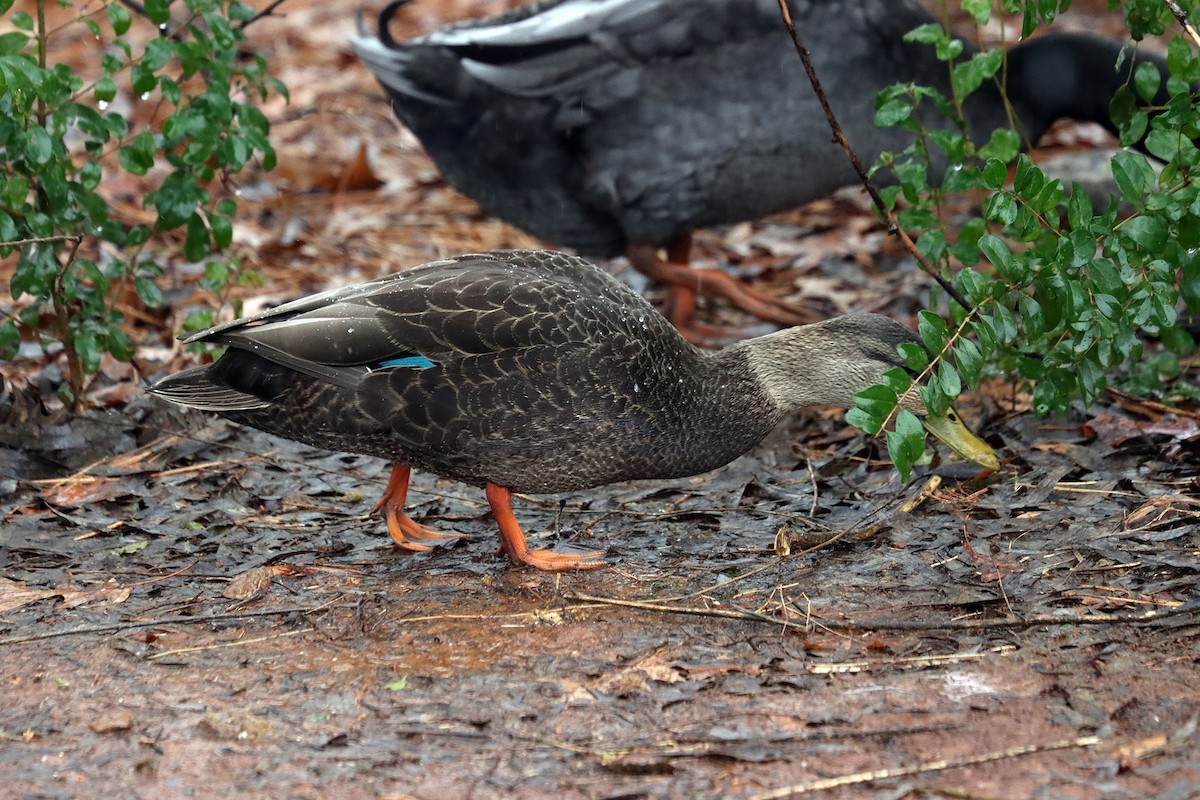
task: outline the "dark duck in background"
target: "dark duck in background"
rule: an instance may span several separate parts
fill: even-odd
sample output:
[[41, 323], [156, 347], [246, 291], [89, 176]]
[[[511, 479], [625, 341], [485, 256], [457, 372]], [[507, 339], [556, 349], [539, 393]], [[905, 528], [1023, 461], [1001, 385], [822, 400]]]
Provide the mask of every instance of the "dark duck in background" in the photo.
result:
[[[723, 295], [756, 316], [785, 325], [805, 321], [796, 310], [717, 271], [687, 268], [691, 232], [708, 226], [750, 220], [798, 206], [858, 180], [837, 145], [773, 0], [544, 0], [495, 17], [456, 23], [409, 41], [394, 40], [387, 23], [406, 2], [391, 3], [380, 14], [377, 37], [360, 31], [351, 46], [387, 90], [396, 116], [418, 137], [449, 183], [493, 214], [545, 240], [598, 258], [626, 254], [638, 270], [673, 287], [667, 314], [682, 329], [689, 325], [696, 290]], [[915, 82], [948, 91], [948, 67], [928, 44], [903, 42], [903, 35], [934, 18], [912, 0], [809, 0], [791, 3], [791, 12], [842, 128], [864, 163], [910, 144], [911, 133], [874, 125], [874, 102], [877, 92], [897, 82]], [[1108, 103], [1142, 53], [1116, 67], [1123, 43], [1089, 36], [1049, 34], [1010, 48], [1003, 80], [1024, 140], [1034, 142], [1060, 117], [1094, 121], [1112, 129]], [[967, 100], [964, 112], [976, 142], [1011, 124], [1008, 110], [996, 85], [987, 82]], [[931, 115], [928, 126], [950, 124]], [[1165, 60], [1152, 58], [1165, 75]]]

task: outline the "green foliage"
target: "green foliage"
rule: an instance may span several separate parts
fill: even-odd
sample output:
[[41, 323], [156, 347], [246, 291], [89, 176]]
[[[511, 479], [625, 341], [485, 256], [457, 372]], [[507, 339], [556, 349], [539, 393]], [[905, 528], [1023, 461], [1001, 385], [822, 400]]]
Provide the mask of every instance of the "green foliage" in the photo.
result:
[[[275, 166], [268, 121], [254, 103], [286, 88], [268, 75], [263, 57], [246, 58], [237, 50], [244, 37], [241, 27], [254, 10], [235, 0], [186, 0], [187, 15], [172, 24], [166, 0], [146, 1], [144, 17], [134, 17], [124, 4], [110, 0], [99, 15], [94, 4], [82, 4], [74, 21], [51, 32], [44, 21], [45, 0], [36, 0], [37, 19], [22, 11], [9, 16], [15, 31], [0, 35], [0, 146], [6, 159], [0, 179], [0, 258], [20, 250], [10, 293], [25, 304], [19, 313], [5, 312], [0, 321], [0, 358], [12, 358], [19, 342], [19, 324], [40, 333], [45, 344], [61, 343], [69, 361], [71, 401], [80, 405], [85, 376], [97, 371], [104, 353], [128, 360], [133, 350], [113, 298], [117, 290], [131, 285], [144, 303], [152, 307], [162, 302], [156, 280], [163, 268], [148, 252], [148, 244], [178, 240], [165, 234], [183, 230], [183, 255], [196, 262], [230, 246], [236, 201], [218, 196], [222, 179], [256, 160], [267, 170]], [[102, 184], [120, 177], [121, 171], [137, 176], [153, 175], [155, 188], [144, 195], [143, 206], [154, 211], [154, 224], [130, 224], [115, 215], [101, 192]], [[84, 76], [53, 60], [55, 40], [83, 26], [95, 41], [95, 61]], [[118, 112], [116, 101], [125, 98], [165, 116], [160, 127], [135, 127], [132, 112]], [[0, 0], [0, 9], [7, 12], [12, 0]]]
[[[1123, 145], [1139, 143], [1165, 165], [1158, 175], [1141, 153], [1122, 151], [1111, 163], [1120, 196], [1097, 214], [1084, 190], [1048, 178], [1021, 150], [1019, 136], [1003, 130], [978, 147], [966, 136], [962, 110], [966, 94], [1003, 73], [1000, 51], [958, 59], [964, 47], [939, 25], [926, 25], [910, 34], [910, 39], [930, 44], [942, 59], [953, 61], [950, 97], [928, 87], [895, 86], [877, 99], [877, 124], [900, 126], [915, 132], [917, 141], [902, 154], [885, 154], [875, 168], [892, 174], [884, 197], [895, 207], [900, 197], [908, 204], [897, 212], [902, 226], [923, 231], [916, 243], [971, 306], [969, 310], [949, 302], [949, 322], [930, 311], [921, 313], [919, 335], [936, 362], [928, 368], [910, 353], [910, 368], [922, 376], [921, 397], [933, 413], [943, 412], [963, 388], [990, 374], [1013, 376], [1032, 387], [1034, 408], [1039, 415], [1064, 412], [1073, 401], [1096, 403], [1112, 379], [1141, 394], [1164, 395], [1164, 382], [1181, 374], [1178, 356], [1194, 349], [1192, 338], [1176, 325], [1178, 305], [1200, 311], [1200, 181], [1197, 176], [1199, 119], [1189, 88], [1200, 80], [1200, 61], [1181, 37], [1169, 45], [1169, 103], [1150, 108], [1161, 83], [1157, 68], [1143, 62], [1111, 105]], [[924, 435], [873, 390], [862, 394], [848, 421], [873, 433], [894, 417], [896, 430], [888, 435], [889, 452], [904, 475], [920, 454]], [[1132, 36], [1178, 28], [1165, 4], [1154, 0], [1132, 0], [1122, 5]], [[939, 207], [948, 192], [982, 192], [981, 213], [949, 230]], [[1023, 34], [1052, 19], [1068, 2], [1003, 0], [995, 5], [1023, 15]], [[963, 5], [982, 25], [994, 6], [983, 0], [966, 0]], [[930, 105], [952, 123], [930, 128], [920, 110]], [[1131, 217], [1118, 219], [1117, 199], [1135, 209]], [[1176, 393], [1191, 396], [1196, 390], [1184, 386]], [[939, 174], [938, 162], [954, 165]]]

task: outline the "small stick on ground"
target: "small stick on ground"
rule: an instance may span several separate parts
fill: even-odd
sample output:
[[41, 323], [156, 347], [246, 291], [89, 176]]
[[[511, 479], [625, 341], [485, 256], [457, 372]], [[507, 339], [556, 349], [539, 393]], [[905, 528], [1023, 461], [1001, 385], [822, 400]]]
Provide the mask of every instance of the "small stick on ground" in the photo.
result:
[[772, 790], [752, 796], [751, 800], [775, 800], [818, 791], [894, 778], [935, 772], [993, 762], [1033, 754], [1065, 749], [1091, 747], [1100, 743], [1101, 739], [1094, 735], [1042, 744], [1028, 745], [956, 759], [946, 759], [915, 765], [911, 767], [875, 770], [813, 781]]

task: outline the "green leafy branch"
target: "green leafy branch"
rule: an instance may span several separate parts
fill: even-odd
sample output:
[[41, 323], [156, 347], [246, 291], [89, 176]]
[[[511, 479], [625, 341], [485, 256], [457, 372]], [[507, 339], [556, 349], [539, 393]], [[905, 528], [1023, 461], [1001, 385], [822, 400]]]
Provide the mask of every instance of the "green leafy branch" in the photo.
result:
[[[86, 377], [98, 371], [104, 353], [128, 361], [134, 352], [116, 301], [128, 283], [149, 308], [161, 304], [159, 257], [175, 252], [196, 263], [230, 248], [237, 202], [221, 188], [252, 161], [268, 171], [276, 164], [266, 117], [256, 104], [274, 93], [287, 97], [286, 87], [271, 76], [261, 55], [246, 59], [240, 51], [245, 25], [263, 13], [235, 0], [186, 0], [187, 17], [171, 31], [168, 0], [145, 0], [144, 17], [161, 31], [136, 49], [128, 35], [135, 19], [122, 2], [103, 3], [103, 27], [96, 10], [82, 10], [67, 24], [51, 29], [46, 20], [46, 0], [36, 0], [35, 16], [21, 10], [8, 17], [15, 30], [0, 35], [0, 145], [6, 157], [0, 180], [0, 257], [19, 253], [9, 285], [14, 307], [0, 310], [0, 359], [16, 354], [23, 331], [38, 336], [48, 353], [62, 351], [70, 368], [63, 395], [78, 408], [84, 401]], [[122, 221], [104, 195], [105, 184], [122, 173], [153, 179], [142, 205], [155, 213], [153, 224]], [[83, 26], [95, 41], [93, 71], [86, 80], [66, 63], [53, 61], [55, 40]], [[119, 97], [150, 104], [152, 123], [136, 125], [115, 104]], [[217, 290], [248, 275], [228, 263], [221, 269], [208, 268], [210, 281]], [[0, 0], [0, 13], [9, 12], [14, 0]]]
[[[934, 359], [921, 371], [922, 397], [933, 414], [948, 406], [964, 384], [973, 387], [986, 375], [1013, 375], [1032, 388], [1036, 414], [1064, 413], [1074, 400], [1095, 403], [1113, 379], [1142, 395], [1195, 397], [1196, 389], [1180, 380], [1179, 356], [1194, 349], [1192, 337], [1177, 325], [1177, 304], [1200, 310], [1200, 153], [1195, 144], [1200, 126], [1190, 87], [1200, 82], [1200, 63], [1181, 36], [1168, 45], [1168, 103], [1154, 105], [1162, 77], [1152, 64], [1140, 64], [1110, 107], [1123, 144], [1138, 144], [1165, 164], [1157, 175], [1143, 154], [1122, 150], [1111, 160], [1118, 197], [1097, 212], [1082, 187], [1050, 179], [1024, 154], [1015, 131], [999, 130], [981, 147], [970, 141], [962, 111], [966, 96], [989, 80], [1003, 89], [1003, 54], [996, 50], [953, 63], [964, 48], [941, 25], [927, 25], [912, 33], [910, 39], [930, 44], [950, 66], [950, 97], [930, 87], [896, 86], [877, 100], [877, 124], [902, 126], [916, 133], [914, 144], [901, 154], [885, 154], [875, 169], [890, 171], [896, 183], [881, 191], [893, 209], [901, 197], [908, 205], [896, 212], [902, 226], [923, 231], [916, 244], [969, 302], [971, 311], [949, 304], [953, 333], [939, 315], [922, 311], [918, 333]], [[876, 433], [890, 422], [908, 379], [903, 373], [862, 395], [847, 419], [865, 430]], [[895, 413], [895, 431], [888, 435], [889, 452], [904, 476], [923, 452], [923, 432], [916, 421]], [[1158, 0], [1136, 0], [1123, 6], [1132, 36], [1161, 32], [1174, 21]], [[942, 206], [945, 196], [964, 192], [985, 193], [981, 212], [950, 231]], [[1057, 14], [1058, 3], [1002, 2], [1004, 11], [1023, 11], [1023, 34]], [[928, 102], [952, 124], [930, 128], [919, 111]], [[982, 25], [991, 13], [992, 3], [975, 0], [962, 3]], [[1117, 200], [1129, 204], [1134, 213], [1120, 220]], [[924, 357], [904, 353], [914, 371]]]

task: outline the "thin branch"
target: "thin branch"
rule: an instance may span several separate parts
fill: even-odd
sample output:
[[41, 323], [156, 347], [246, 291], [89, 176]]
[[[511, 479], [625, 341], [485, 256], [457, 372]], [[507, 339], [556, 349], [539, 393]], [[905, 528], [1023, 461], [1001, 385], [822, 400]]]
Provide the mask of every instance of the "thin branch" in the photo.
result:
[[121, 632], [143, 628], [172, 625], [185, 625], [230, 619], [278, 616], [294, 614], [310, 614], [333, 607], [334, 600], [316, 606], [306, 607], [291, 607], [253, 611], [245, 611], [193, 616], [178, 616], [136, 621], [127, 621], [104, 625], [82, 626], [74, 628], [54, 630], [35, 634], [0, 639], [0, 646], [10, 645], [62, 637], [87, 634]]
[[[832, 620], [819, 618], [819, 626], [834, 631], [935, 631], [946, 630], [965, 631], [1017, 629], [1056, 625], [1148, 625], [1173, 617], [1200, 611], [1200, 601], [1193, 601], [1173, 608], [1133, 614], [1092, 614], [1081, 616], [1040, 615], [1018, 619], [986, 620], [952, 620], [924, 622], [901, 620], [875, 622], [863, 620]], [[576, 601], [633, 608], [661, 613], [734, 619], [800, 628], [799, 623], [785, 618], [771, 616], [740, 608], [715, 608], [680, 606], [654, 601], [632, 601], [570, 592], [566, 597]]]
[[877, 209], [886, 221], [890, 232], [898, 237], [923, 270], [938, 282], [946, 293], [967, 311], [972, 310], [972, 306], [926, 257], [907, 233], [902, 229], [893, 213], [889, 210], [868, 176], [866, 171], [844, 134], [828, 101], [806, 48], [799, 37], [786, 0], [778, 0], [780, 11], [790, 36], [819, 102], [831, 127], [833, 138], [842, 148]]
[[1186, 14], [1178, 4], [1172, 0], [1163, 0], [1164, 4], [1169, 8], [1185, 32], [1196, 46], [1200, 47], [1200, 34], [1187, 18]]
[[1090, 747], [1100, 744], [1102, 740], [1096, 736], [1086, 736], [1042, 744], [1033, 744], [956, 759], [944, 759], [901, 768], [875, 770], [856, 773], [784, 787], [753, 795], [750, 800], [779, 800], [801, 794], [899, 777], [923, 774], [983, 764], [1028, 755], [1058, 750]]
[[266, 17], [272, 16], [274, 10], [285, 2], [285, 0], [274, 0], [265, 7], [265, 8], [242, 22], [239, 26], [239, 30], [244, 31], [249, 25]]
[[82, 236], [77, 234], [60, 234], [46, 237], [39, 237], [10, 241], [0, 242], [0, 246], [7, 247], [22, 247], [26, 245], [72, 241], [78, 239], [82, 239]]
[[70, 319], [71, 313], [65, 295], [64, 280], [74, 261], [83, 239], [82, 234], [71, 238], [71, 248], [56, 275], [52, 291], [52, 300], [59, 337], [68, 363], [69, 380], [72, 396], [71, 400], [74, 413], [81, 413], [85, 407], [85, 380], [82, 362], [71, 333]]

